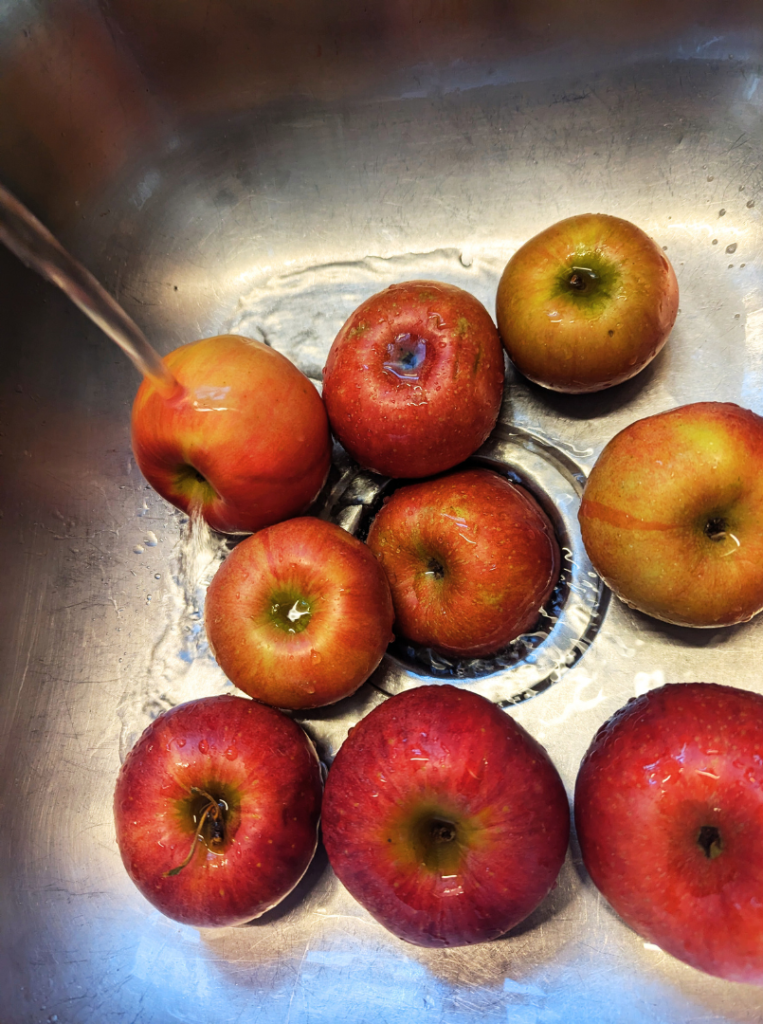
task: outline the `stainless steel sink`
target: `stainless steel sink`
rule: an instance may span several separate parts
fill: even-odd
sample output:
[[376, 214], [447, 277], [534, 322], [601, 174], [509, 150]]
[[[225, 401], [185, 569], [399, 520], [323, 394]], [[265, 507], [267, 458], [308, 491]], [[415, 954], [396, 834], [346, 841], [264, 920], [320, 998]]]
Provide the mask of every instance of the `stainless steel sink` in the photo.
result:
[[[613, 433], [642, 415], [699, 399], [731, 400], [763, 413], [763, 9], [758, 2], [498, 3], [493, 0], [379, 3], [254, 0], [7, 0], [0, 8], [0, 176], [120, 300], [162, 351], [224, 329], [265, 339], [317, 377], [337, 328], [360, 300], [392, 281], [429, 275], [463, 285], [492, 309], [498, 278], [508, 256], [536, 231], [573, 212], [606, 211], [634, 220], [663, 245], [678, 274], [682, 308], [667, 348], [639, 378], [597, 396], [557, 396], [510, 377], [497, 446], [510, 464], [514, 445], [526, 472], [573, 513], [579, 482]], [[329, 1021], [549, 1024], [760, 1021], [761, 992], [701, 975], [643, 942], [598, 898], [573, 844], [557, 888], [530, 919], [501, 941], [464, 949], [429, 951], [405, 945], [382, 930], [341, 888], [321, 853], [293, 896], [249, 927], [198, 932], [165, 919], [142, 899], [121, 868], [110, 804], [120, 758], [155, 713], [181, 700], [229, 688], [205, 645], [200, 613], [206, 583], [225, 547], [219, 539], [190, 537], [184, 519], [149, 490], [130, 457], [129, 408], [139, 380], [125, 358], [55, 290], [0, 251], [3, 361], [0, 376], [0, 550], [5, 574], [0, 595], [0, 1018], [8, 1024], [247, 1021], [307, 1024]], [[708, 680], [762, 690], [763, 618], [733, 629], [693, 631], [660, 624], [612, 600], [579, 649], [533, 697], [507, 677], [478, 684], [495, 699], [520, 698], [510, 710], [548, 749], [571, 792], [579, 762], [597, 726], [630, 696], [666, 681]], [[357, 717], [383, 698], [367, 685], [354, 698], [302, 719], [328, 761]], [[390, 660], [382, 671], [399, 687], [421, 679], [421, 671]], [[542, 460], [562, 471], [562, 484], [545, 475]]]

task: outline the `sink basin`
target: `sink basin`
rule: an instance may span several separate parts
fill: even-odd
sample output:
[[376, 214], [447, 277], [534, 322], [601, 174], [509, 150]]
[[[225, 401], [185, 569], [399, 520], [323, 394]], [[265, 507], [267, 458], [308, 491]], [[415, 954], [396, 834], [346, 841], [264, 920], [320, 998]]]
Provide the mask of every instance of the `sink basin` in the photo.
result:
[[[470, 289], [493, 312], [498, 279], [508, 257], [529, 237], [563, 216], [600, 210], [633, 220], [659, 242], [676, 270], [682, 300], [676, 326], [663, 352], [634, 380], [592, 396], [554, 395], [509, 373], [499, 431], [482, 457], [525, 472], [573, 531], [581, 484], [608, 438], [637, 418], [694, 400], [735, 401], [763, 415], [763, 10], [757, 2], [496, 3], [492, 0], [359, 4], [343, 0], [224, 0], [158, 4], [147, 0], [8, 0], [0, 14], [0, 180], [26, 202], [122, 303], [162, 353], [197, 338], [227, 331], [265, 340], [317, 380], [336, 331], [360, 301], [394, 281], [429, 276]], [[451, 950], [424, 950], [399, 942], [375, 923], [338, 883], [321, 849], [298, 889], [278, 908], [245, 928], [197, 931], [163, 918], [131, 886], [115, 844], [111, 800], [120, 760], [152, 717], [180, 701], [231, 689], [206, 645], [202, 622], [204, 590], [227, 547], [223, 539], [191, 534], [184, 518], [149, 489], [131, 458], [128, 411], [139, 381], [123, 355], [56, 290], [3, 251], [0, 255], [3, 360], [0, 375], [0, 551], [6, 575], [0, 596], [0, 985], [3, 1021], [95, 1024], [229, 1021], [301, 1024], [340, 1021], [547, 1024], [760, 1021], [760, 992], [702, 975], [640, 940], [607, 906], [585, 873], [574, 838], [557, 887], [529, 919], [498, 942]], [[571, 795], [580, 759], [598, 725], [630, 697], [666, 682], [708, 680], [762, 691], [763, 620], [728, 629], [693, 631], [656, 622], [597, 591], [578, 635], [565, 634], [563, 659], [536, 656], [460, 679], [503, 704], [549, 751]], [[328, 763], [354, 721], [385, 697], [368, 684], [341, 705], [299, 717]], [[439, 670], [392, 654], [381, 670], [392, 687], [415, 685]], [[351, 502], [328, 510], [354, 530]], [[347, 487], [362, 486], [346, 465]]]

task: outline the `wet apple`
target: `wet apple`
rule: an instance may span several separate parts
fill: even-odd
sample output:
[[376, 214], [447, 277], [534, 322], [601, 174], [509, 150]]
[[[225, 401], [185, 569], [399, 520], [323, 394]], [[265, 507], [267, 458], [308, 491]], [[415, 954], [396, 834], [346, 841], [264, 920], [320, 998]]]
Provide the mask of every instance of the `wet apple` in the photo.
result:
[[323, 838], [332, 867], [343, 884], [376, 920], [403, 940], [422, 946], [458, 946], [496, 939], [524, 919], [551, 890], [564, 860], [569, 834], [569, 807], [563, 784], [545, 749], [508, 715], [481, 696], [446, 684], [417, 687], [392, 697], [374, 709], [351, 730], [328, 773], [323, 808]]
[[733, 981], [763, 984], [763, 747], [763, 695], [713, 683], [668, 684], [629, 702], [598, 730], [580, 767], [575, 790], [575, 823], [585, 865], [595, 885], [630, 927], [666, 952], [703, 971]]
[[368, 544], [379, 560], [389, 579], [395, 611], [396, 631], [418, 644], [461, 657], [493, 654], [535, 624], [559, 577], [560, 551], [550, 520], [529, 492], [489, 469], [474, 468], [451, 473], [439, 478], [398, 488], [378, 512], [369, 531]]
[[504, 358], [498, 333], [485, 307], [469, 293], [452, 285], [433, 281], [412, 281], [392, 286], [363, 302], [348, 319], [332, 344], [324, 371], [324, 398], [333, 432], [348, 452], [364, 467], [383, 475], [408, 478], [430, 475], [451, 468], [471, 455], [486, 440], [497, 420], [503, 394]]
[[128, 874], [145, 898], [167, 916], [183, 923], [202, 927], [240, 924], [257, 917], [280, 902], [302, 878], [316, 850], [322, 786], [320, 765], [314, 747], [301, 728], [281, 712], [243, 697], [224, 695], [204, 698], [176, 706], [151, 723], [128, 754], [119, 773], [114, 796], [114, 811], [117, 843]]
[[166, 398], [148, 378], [142, 382], [132, 408], [132, 443], [136, 461], [149, 483], [167, 500], [189, 514], [199, 513], [213, 529], [226, 533], [249, 533], [306, 511], [321, 490], [330, 465], [330, 440], [325, 409], [315, 386], [285, 356], [259, 342], [230, 334], [197, 341], [173, 350], [163, 360], [180, 385], [177, 395]]
[[338, 526], [315, 518], [301, 517], [268, 527], [240, 543], [228, 556], [209, 585], [205, 605], [205, 620], [208, 639], [220, 666], [235, 685], [256, 699], [281, 708], [296, 709], [328, 705], [354, 692], [377, 667], [392, 637], [393, 607], [385, 574], [367, 546]]
[[527, 241], [510, 259], [499, 282], [496, 307], [499, 330], [509, 356], [520, 372], [535, 383], [563, 392], [592, 392], [625, 381], [642, 370], [660, 351], [672, 329], [678, 309], [678, 285], [672, 266], [660, 247], [640, 228], [624, 219], [604, 214], [584, 214], [562, 220]]

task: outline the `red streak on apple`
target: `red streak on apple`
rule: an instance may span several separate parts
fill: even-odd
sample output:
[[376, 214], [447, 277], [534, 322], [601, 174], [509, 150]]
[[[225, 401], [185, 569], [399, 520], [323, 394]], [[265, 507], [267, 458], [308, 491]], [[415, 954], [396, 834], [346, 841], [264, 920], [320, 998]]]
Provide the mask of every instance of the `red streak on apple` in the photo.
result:
[[615, 593], [632, 606], [665, 621], [688, 626], [722, 626], [747, 621], [763, 607], [763, 418], [732, 403], [694, 403], [634, 422], [613, 438], [602, 451], [587, 481], [579, 513], [583, 543], [596, 570]]
[[696, 968], [730, 980], [763, 984], [763, 695], [711, 683], [670, 684], [631, 701], [599, 729], [581, 765], [575, 792], [575, 820], [583, 858], [593, 881], [621, 917], [644, 938]]
[[581, 502], [580, 516], [588, 520], [599, 520], [618, 528], [651, 531], [665, 531], [675, 529], [675, 525], [667, 523], [648, 521], [590, 499], [584, 498]]
[[332, 703], [354, 692], [377, 667], [392, 636], [393, 608], [386, 576], [367, 546], [336, 525], [305, 516], [272, 526], [245, 540], [234, 549], [217, 572], [208, 589], [205, 606], [205, 621], [209, 642], [221, 667], [235, 685], [251, 696], [266, 703], [289, 709], [317, 707]]
[[552, 889], [564, 858], [569, 834], [569, 809], [564, 787], [545, 750], [511, 718], [481, 696], [447, 685], [418, 687], [395, 696], [373, 710], [350, 731], [328, 774], [323, 809], [323, 838], [332, 867], [344, 885], [375, 919], [402, 939], [425, 947], [465, 945], [497, 938], [524, 919]]
[[179, 395], [165, 400], [149, 380], [142, 381], [132, 410], [132, 442], [136, 460], [148, 482], [166, 499], [187, 513], [198, 511], [212, 528], [225, 533], [251, 532], [306, 511], [324, 484], [330, 463], [330, 442], [326, 412], [316, 388], [287, 358], [260, 342], [228, 334], [187, 344], [168, 354], [163, 360], [183, 388]]
[[451, 468], [471, 455], [486, 439], [496, 422], [503, 394], [504, 359], [500, 338], [489, 314], [478, 300], [460, 288], [435, 281], [413, 281], [395, 285], [363, 302], [346, 322], [333, 342], [324, 371], [324, 398], [333, 432], [349, 453], [364, 467], [387, 476], [409, 478], [429, 475]]
[[374, 519], [367, 542], [380, 561], [389, 579], [398, 631], [417, 643], [459, 656], [478, 656], [495, 652], [535, 624], [559, 577], [560, 555], [552, 525], [538, 504], [525, 490], [487, 469], [468, 469], [396, 490]]
[[[154, 720], [129, 753], [119, 773], [113, 800], [118, 847], [129, 876], [147, 899], [170, 918], [199, 927], [240, 924], [259, 916], [280, 902], [301, 879], [316, 850], [322, 786], [319, 762], [312, 744], [299, 726], [280, 712], [245, 698], [226, 695], [206, 698], [179, 705]], [[214, 797], [221, 821], [211, 821], [200, 842], [196, 837], [197, 826], [210, 801], [196, 790]]]

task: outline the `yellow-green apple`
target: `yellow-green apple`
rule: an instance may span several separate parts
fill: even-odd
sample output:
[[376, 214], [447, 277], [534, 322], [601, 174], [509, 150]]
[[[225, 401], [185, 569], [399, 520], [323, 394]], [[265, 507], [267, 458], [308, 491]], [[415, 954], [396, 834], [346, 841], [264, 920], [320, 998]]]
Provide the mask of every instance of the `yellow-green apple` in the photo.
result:
[[299, 709], [328, 705], [354, 692], [377, 667], [392, 637], [393, 607], [385, 574], [366, 545], [336, 525], [315, 518], [301, 517], [269, 527], [239, 543], [219, 568], [208, 589], [204, 610], [207, 636], [220, 666], [235, 685], [256, 699], [282, 708]]
[[599, 729], [581, 764], [575, 791], [575, 821], [584, 863], [595, 885], [627, 924], [646, 939], [690, 965], [728, 980], [763, 984], [763, 695], [726, 686], [700, 683], [670, 684], [630, 701]]
[[675, 274], [665, 254], [648, 235], [630, 221], [604, 214], [583, 214], [562, 220], [530, 239], [511, 257], [501, 277], [497, 297], [497, 322], [504, 345], [513, 363], [528, 379], [553, 390], [576, 393], [596, 391], [627, 380], [646, 366], [662, 348], [673, 326], [678, 309], [678, 287]]
[[347, 320], [333, 343], [325, 366], [323, 395], [333, 432], [348, 452], [365, 468], [384, 475], [409, 478], [429, 475], [451, 468], [468, 457], [484, 442], [495, 424], [503, 395], [504, 358], [500, 340], [490, 315], [477, 299], [458, 287], [434, 281], [412, 281], [392, 286], [364, 301]]
[[496, 652], [535, 624], [558, 579], [560, 570], [560, 549], [548, 517], [527, 491], [490, 470], [475, 467], [397, 489], [376, 515], [369, 531], [368, 544], [383, 566], [390, 584], [395, 611], [396, 629], [411, 641], [457, 656], [478, 656]]
[[763, 418], [734, 404], [709, 402], [691, 404], [636, 421], [615, 436], [603, 449], [584, 488], [579, 517], [583, 541], [593, 566], [613, 591], [631, 606], [667, 622], [690, 626], [715, 627], [747, 621], [763, 607]]
[[195, 700], [172, 708], [150, 724], [127, 756], [119, 773], [113, 802], [117, 841], [127, 873], [147, 900], [172, 919], [198, 927], [242, 924], [273, 908], [295, 887], [308, 867], [316, 849], [322, 790], [321, 769], [312, 743], [298, 725], [281, 712], [240, 696], [224, 695]]
[[342, 883], [375, 919], [403, 940], [427, 947], [465, 945], [497, 938], [523, 920], [552, 889], [566, 854], [569, 830], [569, 807], [563, 784], [545, 750], [509, 716], [481, 696], [446, 684], [405, 690], [374, 709], [351, 730], [328, 773], [323, 808], [323, 839], [332, 867]]
[[189, 514], [197, 510], [213, 529], [226, 533], [248, 533], [306, 511], [321, 490], [330, 464], [330, 440], [325, 409], [315, 386], [283, 355], [259, 342], [230, 334], [197, 341], [173, 350], [163, 360], [180, 385], [177, 394], [165, 399], [147, 378], [141, 384], [132, 409], [132, 442], [136, 460], [148, 482], [167, 500]]

